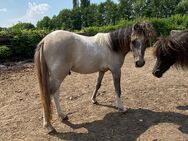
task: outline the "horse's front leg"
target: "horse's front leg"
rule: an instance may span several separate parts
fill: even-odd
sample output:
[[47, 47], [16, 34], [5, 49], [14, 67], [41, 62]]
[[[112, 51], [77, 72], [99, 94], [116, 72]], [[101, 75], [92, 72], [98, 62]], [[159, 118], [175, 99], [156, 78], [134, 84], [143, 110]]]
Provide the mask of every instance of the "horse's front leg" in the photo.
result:
[[97, 103], [96, 99], [97, 93], [100, 87], [101, 87], [101, 83], [104, 75], [106, 73], [101, 71], [100, 70], [96, 84], [96, 87], [91, 98], [92, 102], [92, 103], [96, 104]]
[[120, 82], [121, 76], [121, 70], [120, 69], [118, 70], [112, 71], [113, 80], [115, 89], [116, 99], [116, 105], [119, 111], [124, 111], [122, 112], [126, 111], [126, 109], [123, 104], [121, 96], [121, 86]]

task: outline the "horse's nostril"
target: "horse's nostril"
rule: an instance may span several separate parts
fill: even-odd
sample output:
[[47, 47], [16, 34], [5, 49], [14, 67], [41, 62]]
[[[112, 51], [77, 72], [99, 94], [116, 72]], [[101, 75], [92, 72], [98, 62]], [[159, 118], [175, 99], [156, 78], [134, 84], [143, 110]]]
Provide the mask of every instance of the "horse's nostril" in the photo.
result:
[[136, 61], [135, 63], [136, 67], [140, 67], [144, 66], [145, 62], [144, 60], [142, 61]]
[[160, 78], [162, 75], [161, 71], [158, 69], [157, 70], [153, 70], [152, 74], [157, 77]]
[[153, 72], [155, 74], [156, 74], [160, 73], [160, 69], [159, 71], [158, 69]]

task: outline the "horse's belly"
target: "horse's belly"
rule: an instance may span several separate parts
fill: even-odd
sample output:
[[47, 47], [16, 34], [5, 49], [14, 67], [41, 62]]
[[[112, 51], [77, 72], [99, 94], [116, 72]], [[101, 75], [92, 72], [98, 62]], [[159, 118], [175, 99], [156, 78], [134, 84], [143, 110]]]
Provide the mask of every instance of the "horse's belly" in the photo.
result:
[[72, 61], [72, 66], [71, 70], [76, 72], [86, 74], [90, 73], [94, 73], [102, 70], [107, 68], [108, 61], [107, 57], [108, 59], [108, 49], [101, 47], [96, 46], [92, 45], [94, 46], [85, 46], [87, 47], [81, 46], [77, 46], [77, 47], [74, 52], [74, 55], [71, 61]]
[[71, 70], [78, 73], [84, 74], [88, 74], [98, 72], [98, 70], [97, 69], [93, 70], [95, 69], [84, 69], [76, 68], [72, 68]]
[[93, 73], [101, 71], [105, 71], [109, 69], [108, 68], [107, 65], [99, 64], [88, 64], [82, 65], [76, 64], [78, 65], [73, 66], [71, 70], [78, 73], [85, 74]]

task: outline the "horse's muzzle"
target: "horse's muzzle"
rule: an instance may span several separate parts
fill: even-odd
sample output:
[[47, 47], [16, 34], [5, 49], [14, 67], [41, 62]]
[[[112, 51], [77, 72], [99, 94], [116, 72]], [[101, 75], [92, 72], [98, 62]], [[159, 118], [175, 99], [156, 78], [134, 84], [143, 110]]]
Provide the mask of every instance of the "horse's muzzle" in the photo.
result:
[[158, 69], [154, 70], [153, 70], [152, 74], [156, 77], [158, 78], [162, 77], [162, 74], [160, 70]]
[[135, 66], [137, 67], [141, 67], [145, 65], [145, 61], [143, 60], [141, 61], [139, 60], [135, 62]]

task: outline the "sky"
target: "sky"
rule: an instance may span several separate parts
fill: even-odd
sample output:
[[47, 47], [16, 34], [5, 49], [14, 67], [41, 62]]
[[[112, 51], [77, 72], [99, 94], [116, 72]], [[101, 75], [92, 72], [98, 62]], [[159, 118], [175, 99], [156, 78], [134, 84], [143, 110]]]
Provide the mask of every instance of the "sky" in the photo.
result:
[[[9, 27], [19, 22], [29, 22], [35, 25], [36, 24], [38, 20], [40, 20], [45, 16], [47, 16], [51, 17], [58, 14], [60, 10], [65, 9], [72, 9], [72, 0], [0, 0], [0, 27]], [[98, 4], [102, 2], [104, 2], [107, 0], [90, 0], [91, 3], [96, 3]], [[117, 3], [119, 1], [117, 0], [112, 0]]]

